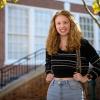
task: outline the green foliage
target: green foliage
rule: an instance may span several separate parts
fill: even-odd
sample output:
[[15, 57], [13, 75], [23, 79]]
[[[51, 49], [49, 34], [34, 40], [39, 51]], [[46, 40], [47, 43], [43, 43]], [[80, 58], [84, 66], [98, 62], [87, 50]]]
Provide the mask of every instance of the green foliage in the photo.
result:
[[[0, 3], [0, 9], [1, 9], [10, 1], [5, 0], [1, 0]], [[11, 0], [11, 2], [15, 3], [19, 1], [17, 0]]]
[[5, 0], [1, 0], [0, 3], [0, 8], [3, 8], [7, 3], [7, 1]]
[[92, 7], [93, 7], [94, 14], [96, 14], [100, 13], [100, 0], [94, 0], [93, 3]]

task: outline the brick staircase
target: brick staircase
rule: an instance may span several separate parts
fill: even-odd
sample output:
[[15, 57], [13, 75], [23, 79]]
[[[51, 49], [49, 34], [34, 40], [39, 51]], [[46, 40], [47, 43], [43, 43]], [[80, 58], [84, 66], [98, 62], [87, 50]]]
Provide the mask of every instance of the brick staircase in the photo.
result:
[[47, 88], [49, 84], [46, 83], [45, 78], [45, 74], [44, 73], [32, 79], [26, 83], [15, 89], [1, 98], [0, 99], [1, 100], [46, 100], [46, 94]]
[[[46, 84], [45, 78], [45, 74], [44, 73], [32, 79], [24, 84], [17, 88], [5, 95], [1, 98], [0, 99], [1, 100], [46, 100], [46, 95], [47, 89], [49, 84], [47, 82]], [[96, 92], [96, 98], [97, 96], [96, 100], [100, 100], [100, 78], [99, 78], [95, 81], [97, 81]]]

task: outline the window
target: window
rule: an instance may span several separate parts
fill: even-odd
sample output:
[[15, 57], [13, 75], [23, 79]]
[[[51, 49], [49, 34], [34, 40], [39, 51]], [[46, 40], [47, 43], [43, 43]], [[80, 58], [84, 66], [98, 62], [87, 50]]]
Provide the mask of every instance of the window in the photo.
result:
[[17, 59], [23, 57], [27, 54], [28, 54], [28, 41], [26, 40], [28, 40], [27, 36], [19, 35], [9, 35], [8, 38], [8, 59]]
[[12, 60], [17, 59], [18, 59], [28, 54], [28, 39], [29, 35], [28, 37], [29, 33], [28, 35], [29, 31], [29, 26], [28, 28], [29, 24], [29, 18], [28, 11], [29, 13], [28, 9], [27, 9], [23, 7], [12, 6], [8, 6], [8, 11], [7, 15], [8, 13], [7, 18], [8, 19], [7, 22], [8, 20], [7, 25], [7, 30], [8, 28], [7, 35], [7, 42], [6, 40], [7, 48], [6, 46], [7, 50], [7, 59], [11, 59], [9, 60], [14, 59]]
[[[98, 30], [99, 38], [99, 51], [100, 49], [100, 28], [98, 26]], [[98, 18], [99, 24], [100, 22], [100, 18]], [[99, 52], [99, 54], [100, 54], [100, 53]]]
[[93, 32], [94, 32], [93, 26], [93, 22], [92, 18], [82, 16], [82, 18], [81, 16], [79, 20], [81, 28], [83, 32], [85, 38], [89, 40], [89, 41], [93, 46], [94, 42], [94, 36]]
[[35, 47], [36, 51], [38, 49], [44, 48], [45, 46], [45, 42], [46, 44], [45, 40], [48, 33], [49, 28], [51, 19], [54, 11], [49, 9], [50, 10], [44, 9], [35, 9], [35, 37], [37, 40], [35, 44], [36, 49]]
[[36, 24], [35, 28], [37, 31], [35, 35], [38, 36], [42, 35], [40, 36], [46, 36], [46, 35], [48, 31], [49, 25], [52, 17], [52, 13], [54, 13], [49, 11], [50, 10], [36, 9], [35, 9], [35, 19], [36, 23], [35, 26]]
[[51, 21], [52, 15], [53, 14], [55, 10], [52, 10], [44, 8], [29, 7], [21, 6], [13, 4], [9, 4], [7, 5], [6, 14], [6, 42], [5, 40], [6, 45], [5, 50], [6, 48], [6, 54], [5, 52], [6, 58], [5, 56], [6, 60], [5, 63], [10, 63], [31, 53], [32, 53], [37, 50], [43, 48], [45, 48], [46, 38], [48, 33], [50, 21]]

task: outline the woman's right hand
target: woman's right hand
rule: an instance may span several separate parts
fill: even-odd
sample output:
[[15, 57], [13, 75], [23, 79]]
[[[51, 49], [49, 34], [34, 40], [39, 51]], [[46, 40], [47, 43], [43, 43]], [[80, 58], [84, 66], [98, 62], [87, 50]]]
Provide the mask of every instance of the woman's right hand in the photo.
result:
[[48, 73], [46, 77], [46, 81], [49, 82], [51, 82], [53, 80], [54, 76], [53, 74], [49, 73]]

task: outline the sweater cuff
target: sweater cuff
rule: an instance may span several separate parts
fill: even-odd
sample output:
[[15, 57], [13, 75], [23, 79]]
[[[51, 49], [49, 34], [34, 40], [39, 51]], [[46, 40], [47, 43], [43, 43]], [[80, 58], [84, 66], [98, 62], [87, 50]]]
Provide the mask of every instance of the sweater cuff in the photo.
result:
[[98, 74], [94, 71], [92, 71], [88, 73], [87, 77], [90, 79], [95, 80], [98, 76]]
[[46, 73], [46, 75], [50, 73], [52, 74], [52, 71], [50, 70], [45, 71]]

